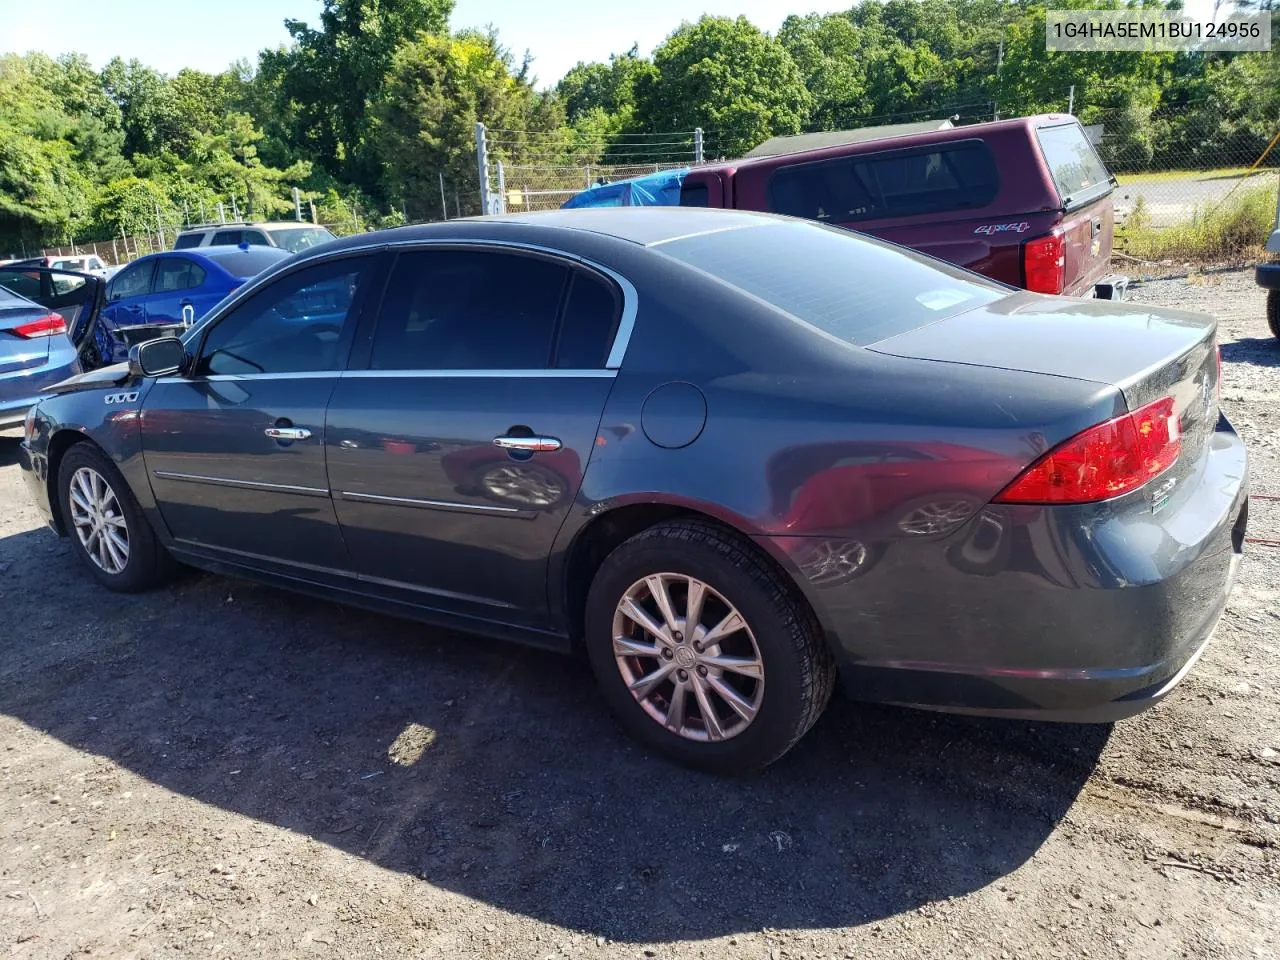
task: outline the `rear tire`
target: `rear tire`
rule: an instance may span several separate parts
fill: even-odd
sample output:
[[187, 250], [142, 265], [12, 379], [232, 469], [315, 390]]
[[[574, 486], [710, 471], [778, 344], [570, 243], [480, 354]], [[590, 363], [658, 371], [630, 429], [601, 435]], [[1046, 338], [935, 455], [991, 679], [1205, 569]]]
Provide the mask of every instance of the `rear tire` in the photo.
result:
[[837, 670], [815, 617], [795, 586], [749, 544], [713, 525], [696, 521], [673, 521], [647, 529], [618, 546], [601, 564], [590, 587], [585, 618], [585, 646], [603, 695], [624, 728], [640, 742], [681, 765], [717, 774], [741, 774], [761, 769], [785, 754], [815, 723], [831, 697]]
[[1280, 340], [1280, 290], [1272, 290], [1268, 292], [1267, 305], [1267, 321], [1273, 335]]
[[139, 592], [160, 584], [173, 573], [174, 563], [156, 536], [126, 481], [112, 462], [97, 447], [81, 442], [71, 447], [62, 458], [58, 472], [58, 491], [62, 515], [75, 551], [99, 584], [119, 592]]

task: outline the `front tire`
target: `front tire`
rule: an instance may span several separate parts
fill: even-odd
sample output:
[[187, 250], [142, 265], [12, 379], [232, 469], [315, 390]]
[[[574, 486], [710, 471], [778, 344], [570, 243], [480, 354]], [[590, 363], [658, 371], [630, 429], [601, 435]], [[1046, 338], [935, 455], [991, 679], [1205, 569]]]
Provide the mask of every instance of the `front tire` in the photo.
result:
[[720, 775], [757, 771], [781, 757], [810, 729], [829, 701], [837, 672], [814, 615], [793, 585], [749, 544], [709, 523], [679, 520], [647, 529], [616, 548], [598, 569], [589, 592], [585, 622], [587, 652], [602, 693], [624, 728], [639, 741], [679, 764]]
[[105, 455], [87, 443], [76, 443], [63, 457], [58, 469], [58, 485], [61, 509], [75, 551], [97, 581], [108, 588], [120, 592], [137, 592], [159, 585], [172, 571], [172, 560], [159, 542], [123, 476]]
[[1280, 340], [1280, 290], [1272, 290], [1268, 292], [1267, 303], [1267, 321], [1273, 335]]

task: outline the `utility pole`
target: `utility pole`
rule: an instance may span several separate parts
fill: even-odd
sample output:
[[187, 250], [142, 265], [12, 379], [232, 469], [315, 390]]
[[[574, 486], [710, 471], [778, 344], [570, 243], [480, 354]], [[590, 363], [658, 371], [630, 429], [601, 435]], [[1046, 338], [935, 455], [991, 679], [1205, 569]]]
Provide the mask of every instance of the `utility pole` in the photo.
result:
[[221, 224], [225, 224], [225, 207], [223, 202], [219, 201], [217, 205], [218, 210], [219, 222]]
[[476, 122], [475, 127], [476, 151], [482, 215], [491, 213], [488, 175], [489, 169], [485, 125], [481, 122]]
[[1069, 99], [1068, 114], [1074, 115], [1074, 93], [1075, 85], [1071, 84], [1069, 92]]
[[704, 137], [702, 127], [697, 127], [694, 132], [694, 163], [700, 166], [704, 161]]
[[993, 112], [993, 120], [999, 120], [999, 116], [998, 99], [1000, 91], [1000, 76], [1003, 62], [1004, 40], [1003, 31], [999, 44], [997, 66], [996, 85], [995, 98]]
[[295, 205], [295, 217], [298, 222], [302, 222], [301, 199], [300, 190], [296, 186], [292, 188], [292, 192]]
[[443, 219], [447, 221], [448, 219], [447, 204], [443, 173], [442, 170], [439, 174], [439, 181], [441, 197]]
[[499, 159], [497, 162], [497, 175], [498, 195], [496, 199], [496, 213], [506, 214], [506, 200], [505, 177], [503, 162]]

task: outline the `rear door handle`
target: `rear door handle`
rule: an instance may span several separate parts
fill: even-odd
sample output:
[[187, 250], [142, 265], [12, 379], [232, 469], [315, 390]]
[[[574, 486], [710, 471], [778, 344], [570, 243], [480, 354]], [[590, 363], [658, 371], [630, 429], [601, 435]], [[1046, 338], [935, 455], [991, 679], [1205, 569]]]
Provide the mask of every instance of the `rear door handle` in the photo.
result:
[[505, 435], [496, 437], [492, 441], [494, 445], [504, 449], [527, 452], [551, 452], [560, 450], [562, 446], [561, 441], [554, 437], [538, 436], [518, 436]]
[[269, 427], [264, 430], [265, 436], [278, 440], [304, 440], [309, 439], [312, 435], [311, 431], [305, 428], [291, 427]]

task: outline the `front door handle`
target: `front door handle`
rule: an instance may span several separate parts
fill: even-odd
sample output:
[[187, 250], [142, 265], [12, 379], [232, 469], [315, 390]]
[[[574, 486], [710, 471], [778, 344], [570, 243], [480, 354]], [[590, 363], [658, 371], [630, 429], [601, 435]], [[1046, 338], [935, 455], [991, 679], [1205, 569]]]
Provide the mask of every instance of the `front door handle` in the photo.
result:
[[312, 435], [310, 430], [305, 428], [289, 427], [269, 427], [264, 430], [265, 435], [273, 439], [290, 441], [297, 440], [304, 440], [309, 439]]
[[493, 438], [493, 444], [504, 449], [531, 453], [536, 452], [552, 452], [561, 449], [562, 444], [557, 438], [542, 436], [520, 436], [504, 435]]

